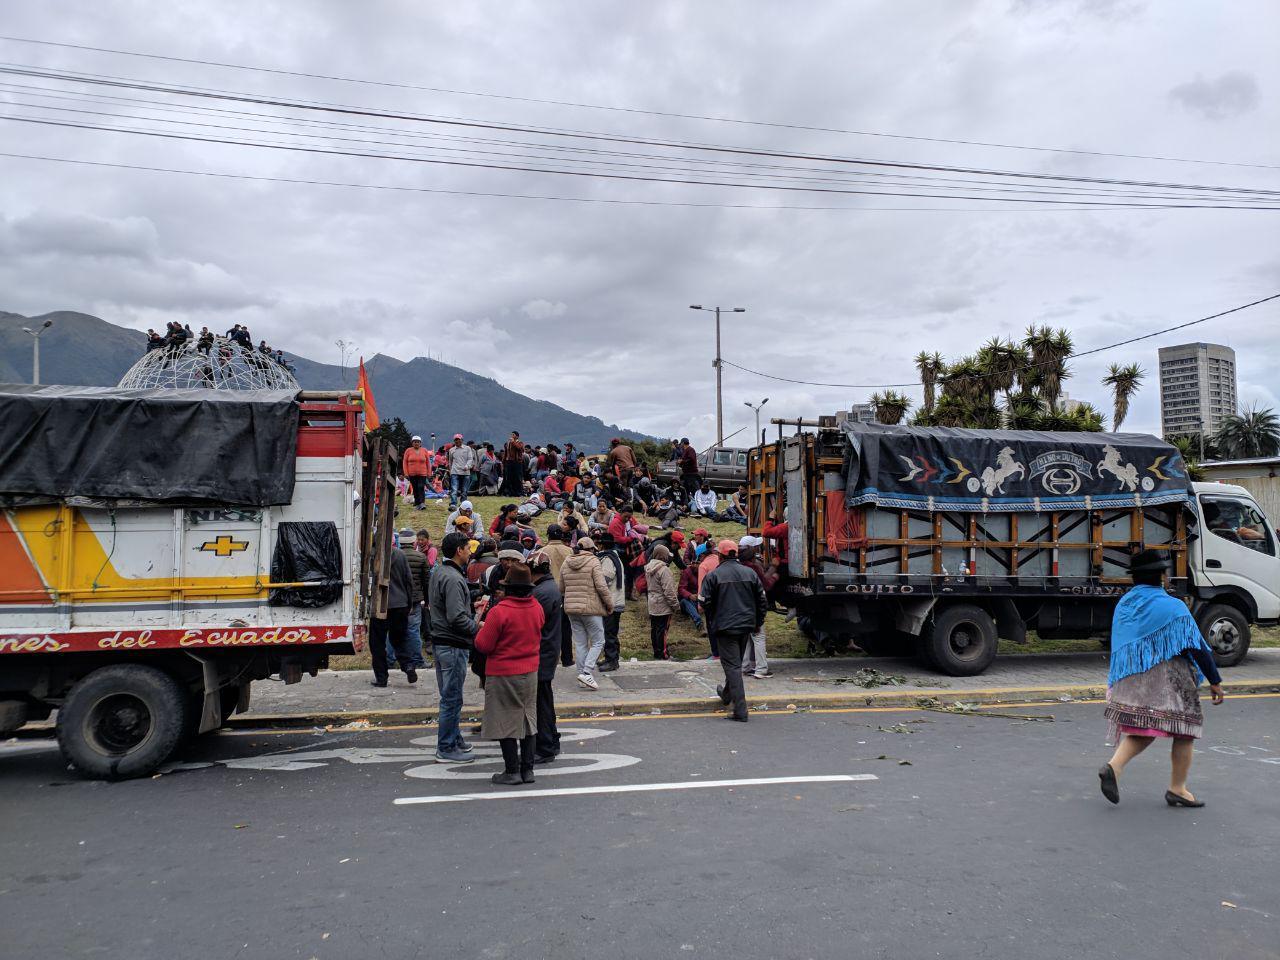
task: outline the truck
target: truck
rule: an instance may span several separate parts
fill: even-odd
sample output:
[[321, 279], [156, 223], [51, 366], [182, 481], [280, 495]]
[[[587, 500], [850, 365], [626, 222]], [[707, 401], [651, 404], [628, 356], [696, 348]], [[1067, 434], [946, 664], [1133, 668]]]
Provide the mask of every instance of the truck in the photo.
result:
[[369, 616], [385, 614], [394, 507], [395, 450], [363, 432], [361, 395], [280, 390], [144, 389], [0, 386], [0, 712], [0, 734], [56, 714], [57, 741], [68, 762], [90, 778], [127, 778], [152, 773], [187, 739], [218, 729], [232, 713], [248, 709], [251, 681], [272, 678], [290, 684], [363, 647]]
[[748, 531], [765, 538], [766, 558], [780, 567], [775, 599], [796, 610], [809, 636], [831, 651], [852, 644], [875, 656], [913, 655], [950, 676], [978, 675], [991, 665], [1000, 639], [1024, 644], [1032, 631], [1042, 639], [1107, 638], [1116, 601], [1131, 585], [1129, 559], [1143, 549], [1157, 550], [1169, 559], [1166, 590], [1187, 602], [1221, 666], [1237, 665], [1248, 654], [1252, 626], [1280, 622], [1280, 567], [1275, 526], [1246, 488], [1222, 483], [1192, 483], [1177, 449], [1150, 435], [1114, 433], [1061, 433], [890, 426], [826, 417], [816, 421], [791, 421], [796, 433], [779, 439], [749, 452]]
[[[712, 446], [698, 454], [698, 469], [700, 478], [707, 480], [712, 489], [722, 492], [731, 492], [747, 481], [749, 451], [745, 447]], [[658, 478], [669, 483], [679, 482], [681, 474], [679, 463], [674, 460], [664, 460], [659, 464], [657, 474]]]

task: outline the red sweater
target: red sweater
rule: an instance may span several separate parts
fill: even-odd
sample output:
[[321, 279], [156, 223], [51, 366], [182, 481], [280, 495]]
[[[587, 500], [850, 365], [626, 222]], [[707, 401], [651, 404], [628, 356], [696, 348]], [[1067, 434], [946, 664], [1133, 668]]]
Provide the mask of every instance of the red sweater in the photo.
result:
[[505, 598], [488, 612], [484, 623], [474, 640], [475, 649], [486, 657], [485, 676], [515, 676], [538, 671], [541, 633], [545, 618], [541, 605], [531, 596]]

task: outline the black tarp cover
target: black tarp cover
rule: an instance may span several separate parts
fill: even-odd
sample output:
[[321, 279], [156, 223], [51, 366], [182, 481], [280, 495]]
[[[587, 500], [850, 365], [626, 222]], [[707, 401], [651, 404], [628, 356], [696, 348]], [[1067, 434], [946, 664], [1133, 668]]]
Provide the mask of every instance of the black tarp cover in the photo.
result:
[[198, 389], [132, 389], [68, 386], [0, 385], [0, 500], [11, 503], [77, 498], [264, 507], [292, 501], [299, 415], [295, 391], [226, 391]]
[[1009, 512], [1151, 505], [1187, 501], [1191, 490], [1185, 464], [1175, 447], [1144, 434], [976, 430], [963, 428], [893, 426], [847, 422], [841, 426], [847, 440], [844, 472], [847, 503], [937, 511], [970, 510]]
[[341, 544], [336, 526], [332, 521], [296, 521], [278, 523], [276, 544], [272, 561], [271, 582], [285, 583], [302, 582], [314, 583], [315, 587], [272, 589], [268, 602], [273, 606], [323, 607], [335, 602], [342, 596], [343, 584]]

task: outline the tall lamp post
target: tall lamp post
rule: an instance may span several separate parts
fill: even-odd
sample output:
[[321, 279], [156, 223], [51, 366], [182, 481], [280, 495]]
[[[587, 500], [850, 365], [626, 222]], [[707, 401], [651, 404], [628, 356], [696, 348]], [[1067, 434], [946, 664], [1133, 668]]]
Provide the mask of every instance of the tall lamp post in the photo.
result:
[[757, 404], [744, 401], [744, 404], [753, 410], [755, 415], [755, 423], [756, 429], [755, 434], [756, 438], [756, 442], [764, 442], [761, 436], [760, 417], [761, 410], [768, 402], [769, 398], [766, 397]]
[[[713, 365], [716, 370], [717, 443], [718, 446], [723, 445], [724, 441], [722, 394], [721, 328], [720, 323], [722, 308], [717, 306], [713, 307], [705, 307], [701, 305], [691, 305], [690, 309], [715, 313], [716, 321], [716, 353]], [[740, 313], [746, 312], [745, 308], [737, 307], [733, 308], [724, 308], [727, 312]]]
[[345, 387], [346, 383], [345, 374], [345, 367], [347, 356], [356, 349], [355, 345], [343, 339], [337, 339], [334, 344], [339, 348], [340, 354], [340, 378], [342, 386]]
[[39, 338], [46, 330], [52, 326], [53, 320], [47, 320], [37, 329], [33, 329], [26, 326], [21, 329], [33, 337], [33, 370], [32, 381], [33, 385], [40, 385], [40, 363]]

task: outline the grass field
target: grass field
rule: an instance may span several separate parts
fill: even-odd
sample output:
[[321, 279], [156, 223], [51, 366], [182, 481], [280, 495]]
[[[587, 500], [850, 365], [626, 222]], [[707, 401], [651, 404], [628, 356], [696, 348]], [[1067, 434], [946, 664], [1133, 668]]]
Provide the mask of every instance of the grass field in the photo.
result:
[[[629, 602], [621, 622], [620, 639], [623, 658], [651, 659], [646, 601]], [[770, 613], [765, 621], [769, 656], [781, 657], [803, 657], [811, 655], [807, 639], [799, 630], [794, 621], [786, 624], [782, 615]], [[429, 501], [422, 511], [402, 502], [398, 508], [395, 526], [430, 530], [436, 545], [442, 540], [444, 524], [450, 512], [446, 500]], [[667, 645], [672, 656], [681, 659], [706, 658], [710, 652], [706, 637], [696, 630], [687, 616], [681, 615], [673, 619]], [[1079, 652], [1098, 650], [1100, 646], [1096, 640], [1042, 641], [1033, 636], [1027, 644], [1000, 643], [1000, 654], [1020, 653]], [[694, 522], [687, 518], [680, 525], [686, 533], [703, 526], [717, 539], [732, 537], [735, 541], [744, 533], [744, 526], [733, 523]], [[482, 519], [485, 531], [500, 505], [511, 501], [504, 497], [471, 497], [473, 504]], [[1280, 646], [1280, 628], [1254, 628], [1253, 646]], [[369, 667], [368, 654], [331, 658], [334, 669], [360, 669]], [[533, 521], [535, 528], [543, 535], [554, 514], [549, 512]], [[850, 655], [861, 655], [855, 648]]]

